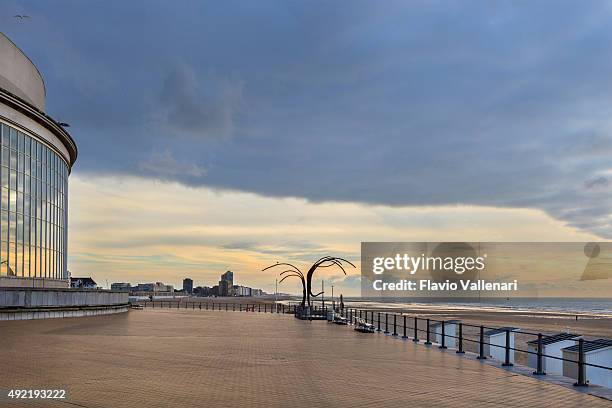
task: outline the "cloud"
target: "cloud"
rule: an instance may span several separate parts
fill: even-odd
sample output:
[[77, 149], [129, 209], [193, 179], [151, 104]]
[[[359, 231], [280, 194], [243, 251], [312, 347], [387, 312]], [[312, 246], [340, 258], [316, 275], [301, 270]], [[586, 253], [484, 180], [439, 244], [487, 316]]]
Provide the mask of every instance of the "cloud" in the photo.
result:
[[[317, 273], [318, 278], [334, 284], [338, 293], [359, 294], [360, 241], [520, 241], [527, 237], [534, 241], [592, 241], [595, 237], [567, 227], [538, 210], [463, 206], [429, 207], [394, 207], [344, 203], [311, 203], [301, 199], [272, 198], [241, 192], [215, 191], [209, 188], [190, 188], [175, 182], [160, 182], [149, 178], [118, 176], [110, 177], [92, 176], [75, 173], [71, 176], [69, 240], [69, 268], [74, 275], [86, 274], [101, 282], [125, 281], [136, 282], [157, 280], [179, 285], [185, 276], [191, 277], [199, 284], [213, 284], [221, 273], [229, 269], [235, 271], [237, 281], [273, 291], [274, 273], [262, 273], [261, 269], [278, 261], [292, 262], [305, 271], [319, 256], [331, 254], [349, 259], [357, 268], [347, 268], [348, 278], [334, 267]], [[583, 288], [584, 295], [609, 291], [608, 287], [595, 285]], [[280, 290], [289, 291], [298, 288], [288, 281]]]
[[146, 176], [161, 177], [165, 179], [171, 179], [178, 176], [183, 177], [187, 177], [200, 178], [206, 175], [206, 170], [202, 167], [193, 163], [189, 163], [176, 159], [170, 150], [165, 150], [162, 152], [153, 152], [147, 160], [140, 162], [139, 167], [142, 172], [142, 174]]
[[159, 101], [160, 114], [163, 125], [169, 129], [171, 134], [185, 136], [192, 138], [202, 138], [221, 139], [229, 137], [233, 133], [235, 126], [235, 118], [240, 108], [242, 101], [242, 86], [240, 82], [218, 77], [208, 73], [203, 75], [199, 74], [191, 67], [181, 64], [168, 73], [164, 80]]
[[[7, 34], [39, 64], [48, 85], [50, 113], [69, 122], [81, 153], [75, 170], [89, 175], [116, 174], [161, 178], [194, 187], [249, 192], [271, 197], [299, 197], [314, 202], [352, 202], [390, 206], [442, 206], [463, 205], [539, 209], [569, 225], [612, 239], [612, 192], [603, 181], [612, 156], [612, 94], [611, 9], [606, 3], [538, 2], [519, 4], [416, 2], [391, 2], [384, 9], [371, 2], [356, 2], [349, 8], [333, 2], [303, 3], [271, 2], [256, 8], [240, 2], [203, 5], [193, 0], [175, 9], [162, 2], [148, 4], [144, 14], [140, 3], [121, 4], [121, 8], [75, 3], [32, 4], [28, 14], [44, 16], [47, 24], [29, 26], [27, 32], [7, 25]], [[94, 67], [90, 81], [103, 72], [103, 86], [83, 87], [84, 68]], [[53, 59], [65, 60], [59, 73]], [[201, 166], [185, 163], [206, 163], [206, 177]], [[108, 30], [105, 21], [113, 20], [113, 30]]]
[[590, 189], [604, 188], [609, 186], [610, 182], [607, 177], [602, 176], [600, 176], [586, 181], [585, 184], [585, 188]]

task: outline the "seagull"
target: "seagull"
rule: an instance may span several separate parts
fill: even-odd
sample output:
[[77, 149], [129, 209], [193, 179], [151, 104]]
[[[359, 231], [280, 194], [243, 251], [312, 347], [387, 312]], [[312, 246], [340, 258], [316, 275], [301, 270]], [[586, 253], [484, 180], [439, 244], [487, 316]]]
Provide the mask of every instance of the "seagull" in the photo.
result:
[[18, 14], [14, 16], [14, 18], [22, 20], [30, 18], [30, 17], [31, 16], [27, 15]]
[[57, 124], [62, 127], [70, 127], [70, 124], [69, 124], [65, 122], [58, 122]]

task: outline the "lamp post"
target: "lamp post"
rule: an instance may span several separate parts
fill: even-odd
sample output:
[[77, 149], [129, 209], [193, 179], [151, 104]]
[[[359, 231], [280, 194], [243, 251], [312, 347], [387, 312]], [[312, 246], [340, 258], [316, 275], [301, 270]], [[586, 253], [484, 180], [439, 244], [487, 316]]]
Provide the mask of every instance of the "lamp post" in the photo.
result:
[[322, 290], [321, 295], [322, 305], [322, 309], [324, 309], [324, 280], [322, 280]]
[[278, 278], [276, 278], [275, 281], [275, 298], [274, 303], [275, 311], [277, 311], [277, 306], [278, 288]]

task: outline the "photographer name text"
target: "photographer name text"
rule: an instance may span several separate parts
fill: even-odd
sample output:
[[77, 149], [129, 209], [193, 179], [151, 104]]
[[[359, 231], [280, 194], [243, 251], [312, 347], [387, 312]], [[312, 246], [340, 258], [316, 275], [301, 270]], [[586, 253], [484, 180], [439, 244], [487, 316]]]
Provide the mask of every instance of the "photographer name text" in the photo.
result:
[[471, 291], [518, 291], [518, 280], [506, 282], [494, 282], [483, 280], [459, 280], [458, 282], [448, 280], [441, 282], [428, 279], [410, 280], [403, 279], [393, 282], [385, 282], [382, 280], [375, 280], [372, 284], [374, 290], [379, 291]]

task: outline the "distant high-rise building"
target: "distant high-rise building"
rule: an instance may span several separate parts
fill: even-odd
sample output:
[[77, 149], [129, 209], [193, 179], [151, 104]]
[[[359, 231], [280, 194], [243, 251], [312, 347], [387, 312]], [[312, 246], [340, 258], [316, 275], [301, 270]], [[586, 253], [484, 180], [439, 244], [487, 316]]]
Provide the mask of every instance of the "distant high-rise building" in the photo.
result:
[[183, 281], [183, 292], [191, 294], [192, 292], [193, 294], [193, 280], [190, 278], [185, 278]]
[[219, 282], [219, 296], [233, 296], [233, 272], [229, 271], [228, 271], [221, 275], [221, 279]]
[[119, 282], [117, 283], [112, 283], [111, 286], [111, 290], [116, 291], [124, 291], [129, 292], [131, 289], [131, 283]]
[[172, 285], [166, 285], [160, 281], [155, 283], [141, 283], [136, 286], [133, 286], [131, 292], [135, 294], [174, 294], [174, 289]]
[[234, 296], [244, 297], [248, 297], [252, 296], [252, 289], [249, 287], [244, 286], [240, 285], [234, 285], [233, 288], [234, 292], [233, 293]]

